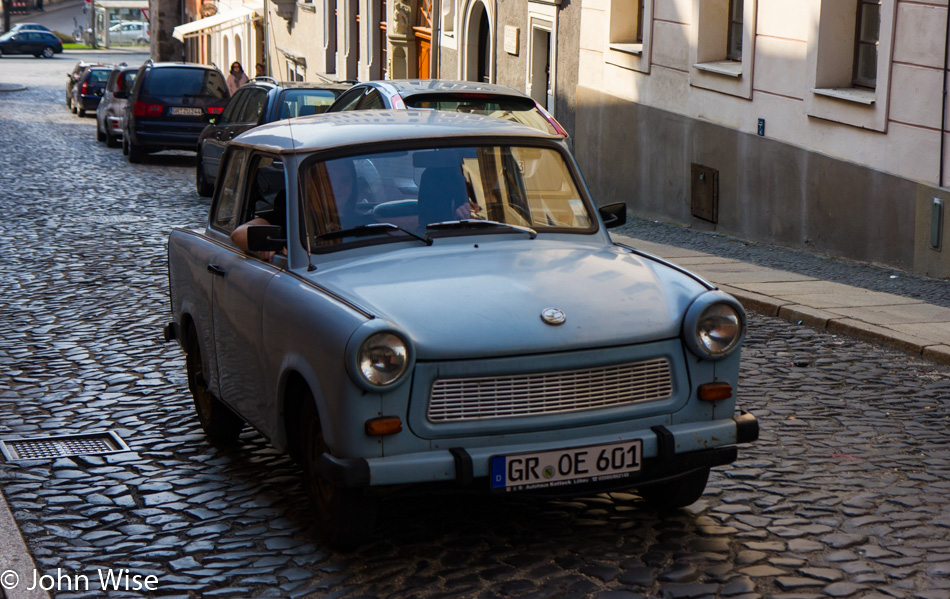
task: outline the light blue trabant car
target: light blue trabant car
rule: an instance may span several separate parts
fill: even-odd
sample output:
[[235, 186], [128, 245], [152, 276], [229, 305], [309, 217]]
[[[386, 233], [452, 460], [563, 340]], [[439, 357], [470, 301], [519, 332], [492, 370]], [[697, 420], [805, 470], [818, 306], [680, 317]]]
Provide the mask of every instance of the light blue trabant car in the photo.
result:
[[332, 542], [353, 545], [372, 532], [378, 487], [423, 483], [459, 483], [494, 493], [574, 494], [631, 488], [659, 507], [686, 506], [702, 495], [711, 468], [736, 461], [738, 445], [758, 438], [756, 417], [737, 410], [735, 395], [746, 316], [739, 303], [707, 282], [669, 263], [612, 241], [606, 229], [626, 220], [623, 204], [596, 208], [563, 138], [498, 119], [465, 114], [408, 110], [349, 112], [294, 119], [257, 127], [235, 138], [225, 151], [208, 222], [199, 230], [174, 230], [168, 243], [172, 322], [165, 327], [166, 339], [176, 339], [185, 351], [188, 381], [200, 423], [213, 442], [234, 441], [248, 423], [300, 462], [318, 522]]

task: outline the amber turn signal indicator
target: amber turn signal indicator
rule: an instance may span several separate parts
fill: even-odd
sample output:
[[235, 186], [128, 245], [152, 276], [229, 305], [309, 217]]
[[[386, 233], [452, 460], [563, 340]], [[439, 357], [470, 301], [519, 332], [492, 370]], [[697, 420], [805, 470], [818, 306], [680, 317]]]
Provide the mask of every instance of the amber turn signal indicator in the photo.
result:
[[369, 436], [383, 436], [395, 434], [402, 431], [402, 423], [399, 417], [393, 416], [382, 416], [365, 421], [365, 433]]
[[699, 399], [707, 401], [716, 401], [728, 399], [732, 397], [732, 386], [728, 383], [720, 382], [710, 383], [701, 385], [698, 389], [698, 395]]

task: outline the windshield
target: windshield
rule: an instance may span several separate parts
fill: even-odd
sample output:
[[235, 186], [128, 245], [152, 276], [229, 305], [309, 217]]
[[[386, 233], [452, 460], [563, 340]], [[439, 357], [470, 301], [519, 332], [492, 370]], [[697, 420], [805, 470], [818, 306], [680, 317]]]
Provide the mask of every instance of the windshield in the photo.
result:
[[533, 99], [479, 93], [441, 94], [423, 94], [410, 96], [404, 100], [408, 108], [417, 109], [429, 109], [443, 111], [468, 113], [499, 118], [523, 124], [546, 133], [559, 134], [553, 125], [537, 108]]
[[[370, 224], [387, 223], [421, 236], [439, 236], [494, 232], [503, 227], [431, 227], [437, 223], [473, 220], [488, 221], [546, 232], [591, 233], [596, 224], [579, 192], [569, 168], [558, 151], [549, 148], [506, 146], [478, 146], [472, 147], [426, 149], [369, 154], [305, 164], [301, 171], [306, 227], [311, 237], [309, 246], [315, 251], [354, 242], [366, 235], [347, 236], [335, 234], [324, 240], [321, 236]], [[400, 238], [400, 234], [380, 228], [393, 238]]]
[[201, 97], [210, 97], [218, 99], [227, 99], [229, 94], [223, 76], [217, 71], [207, 69], [167, 67], [152, 69], [147, 73], [142, 93], [150, 96]]

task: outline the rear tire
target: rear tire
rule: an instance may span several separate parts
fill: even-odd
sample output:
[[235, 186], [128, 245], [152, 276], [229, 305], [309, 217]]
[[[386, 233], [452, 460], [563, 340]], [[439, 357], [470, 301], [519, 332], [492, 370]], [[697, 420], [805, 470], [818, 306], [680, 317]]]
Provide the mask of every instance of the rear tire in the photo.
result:
[[98, 124], [97, 123], [96, 136], [97, 142], [102, 142], [106, 141], [107, 137], [98, 126]]
[[128, 137], [125, 133], [123, 136], [122, 147], [122, 151], [123, 155], [128, 156], [129, 151], [128, 146]]
[[208, 182], [205, 178], [202, 161], [200, 152], [197, 157], [196, 166], [196, 190], [199, 196], [210, 197], [214, 194], [214, 185]]
[[115, 148], [119, 147], [120, 143], [117, 137], [106, 131], [105, 138], [105, 142], [107, 147], [111, 148]]
[[78, 115], [80, 118], [84, 118], [86, 115], [86, 110], [83, 108], [79, 108], [78, 111]]
[[328, 449], [323, 437], [322, 430], [312, 394], [306, 389], [301, 400], [299, 423], [303, 453], [302, 457], [305, 487], [314, 507], [315, 518], [323, 536], [335, 547], [342, 550], [354, 549], [369, 539], [375, 526], [376, 501], [369, 491], [363, 488], [345, 488], [334, 485], [319, 474], [319, 464], [322, 456]]
[[710, 473], [710, 468], [706, 467], [672, 480], [638, 489], [637, 493], [653, 507], [662, 510], [676, 509], [688, 506], [696, 502], [703, 495]]
[[143, 162], [147, 153], [142, 147], [128, 140], [127, 145], [127, 155], [129, 163], [139, 163]]
[[244, 421], [213, 395], [207, 385], [205, 377], [205, 369], [198, 344], [196, 331], [192, 328], [186, 352], [186, 369], [189, 388], [193, 396], [195, 409], [199, 422], [207, 437], [216, 444], [229, 444], [236, 441], [244, 425]]

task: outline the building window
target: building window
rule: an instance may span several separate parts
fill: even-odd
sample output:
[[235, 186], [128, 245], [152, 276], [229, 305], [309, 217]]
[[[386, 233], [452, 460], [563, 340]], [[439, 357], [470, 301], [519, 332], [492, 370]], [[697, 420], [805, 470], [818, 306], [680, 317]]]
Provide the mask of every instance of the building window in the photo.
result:
[[807, 53], [808, 92], [805, 97], [805, 109], [807, 115], [884, 133], [887, 129], [888, 97], [890, 91], [891, 64], [894, 52], [893, 41], [897, 18], [898, 0], [855, 0], [851, 2], [820, 2], [816, 35], [809, 38]]
[[637, 19], [636, 42], [641, 45], [643, 41], [644, 15], [644, 0], [639, 0], [637, 10]]
[[730, 0], [729, 9], [727, 40], [727, 52], [726, 59], [734, 61], [742, 61], [743, 19], [743, 0]]
[[693, 0], [694, 19], [690, 26], [689, 43], [690, 85], [747, 99], [752, 98], [752, 76], [755, 53], [757, 0]]
[[878, 50], [881, 16], [881, 0], [859, 0], [857, 8], [857, 23], [855, 39], [853, 79], [853, 85], [861, 87], [876, 88]]
[[608, 26], [608, 42], [611, 49], [638, 54], [642, 52], [644, 21], [644, 0], [610, 0], [610, 14]]

